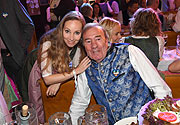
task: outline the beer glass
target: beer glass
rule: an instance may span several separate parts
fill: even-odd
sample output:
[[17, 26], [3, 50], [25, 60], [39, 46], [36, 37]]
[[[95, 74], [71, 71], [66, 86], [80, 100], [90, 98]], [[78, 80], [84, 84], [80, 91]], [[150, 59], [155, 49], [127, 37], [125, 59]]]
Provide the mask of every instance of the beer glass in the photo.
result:
[[93, 105], [87, 108], [85, 112], [85, 115], [80, 117], [79, 117], [78, 121], [78, 125], [98, 125], [96, 124], [101, 125], [108, 125], [108, 120], [106, 108], [102, 105], [94, 104], [96, 105]]
[[57, 112], [55, 113], [49, 117], [48, 122], [49, 120], [49, 125], [72, 125], [71, 120], [71, 118], [69, 114], [65, 112]]

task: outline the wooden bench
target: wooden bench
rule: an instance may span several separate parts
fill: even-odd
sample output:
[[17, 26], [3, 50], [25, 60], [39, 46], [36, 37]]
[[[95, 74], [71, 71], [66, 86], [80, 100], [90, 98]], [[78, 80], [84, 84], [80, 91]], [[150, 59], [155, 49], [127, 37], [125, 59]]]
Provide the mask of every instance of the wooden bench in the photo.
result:
[[[68, 112], [69, 110], [69, 109], [74, 92], [75, 88], [75, 85], [74, 80], [70, 80], [60, 86], [60, 88], [56, 96], [54, 97], [47, 97], [46, 95], [47, 87], [44, 82], [43, 79], [40, 79], [39, 82], [41, 89], [42, 98], [44, 109], [45, 117], [45, 121], [48, 122], [48, 118], [53, 114], [56, 112]], [[96, 104], [96, 102], [94, 98], [94, 96], [92, 96], [91, 99], [90, 105]]]
[[164, 74], [166, 83], [167, 83], [170, 88], [171, 88], [172, 92], [173, 98], [180, 98], [180, 73], [172, 73], [168, 71], [159, 71]]

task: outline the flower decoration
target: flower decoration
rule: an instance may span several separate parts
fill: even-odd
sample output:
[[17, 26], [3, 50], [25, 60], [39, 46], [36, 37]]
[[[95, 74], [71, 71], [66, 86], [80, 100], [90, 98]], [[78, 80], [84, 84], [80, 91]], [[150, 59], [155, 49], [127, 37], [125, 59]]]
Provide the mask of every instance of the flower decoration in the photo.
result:
[[5, 18], [8, 16], [8, 13], [5, 12], [1, 15]]

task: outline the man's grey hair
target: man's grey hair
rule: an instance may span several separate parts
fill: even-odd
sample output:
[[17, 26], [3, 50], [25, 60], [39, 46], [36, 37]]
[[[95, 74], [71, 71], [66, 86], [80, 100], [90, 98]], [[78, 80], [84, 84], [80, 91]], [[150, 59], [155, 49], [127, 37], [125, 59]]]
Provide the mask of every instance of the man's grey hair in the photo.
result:
[[98, 23], [87, 23], [84, 27], [82, 33], [83, 34], [88, 30], [94, 27], [100, 27], [104, 33], [105, 38], [108, 39], [108, 35], [105, 29]]

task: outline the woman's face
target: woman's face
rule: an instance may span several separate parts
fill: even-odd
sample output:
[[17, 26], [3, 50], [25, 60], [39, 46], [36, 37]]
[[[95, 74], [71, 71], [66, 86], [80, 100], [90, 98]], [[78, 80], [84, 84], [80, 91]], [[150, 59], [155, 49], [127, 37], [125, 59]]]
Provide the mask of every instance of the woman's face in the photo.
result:
[[121, 26], [119, 25], [117, 25], [112, 28], [111, 38], [111, 42], [119, 42], [119, 41], [121, 38], [121, 33], [120, 35], [121, 31]]
[[98, 5], [96, 5], [98, 4], [94, 5], [94, 9], [93, 10], [95, 14], [99, 14], [99, 9], [100, 9]]
[[63, 32], [64, 41], [68, 47], [72, 48], [73, 47], [78, 43], [81, 37], [82, 29], [82, 23], [80, 21], [76, 20], [68, 20], [70, 21], [66, 21], [64, 25]]

